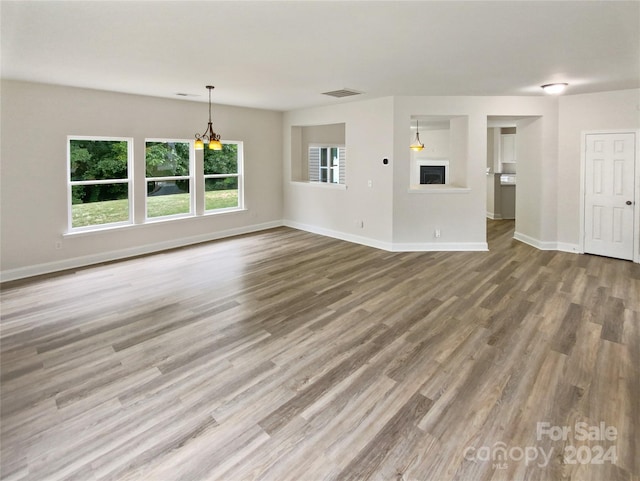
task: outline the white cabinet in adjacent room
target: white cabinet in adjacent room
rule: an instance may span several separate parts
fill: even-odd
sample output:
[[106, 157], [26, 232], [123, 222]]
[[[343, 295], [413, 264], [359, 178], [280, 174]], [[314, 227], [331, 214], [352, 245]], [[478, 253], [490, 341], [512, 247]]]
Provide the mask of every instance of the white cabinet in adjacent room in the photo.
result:
[[500, 156], [501, 170], [502, 173], [516, 173], [516, 134], [502, 134], [501, 137]]

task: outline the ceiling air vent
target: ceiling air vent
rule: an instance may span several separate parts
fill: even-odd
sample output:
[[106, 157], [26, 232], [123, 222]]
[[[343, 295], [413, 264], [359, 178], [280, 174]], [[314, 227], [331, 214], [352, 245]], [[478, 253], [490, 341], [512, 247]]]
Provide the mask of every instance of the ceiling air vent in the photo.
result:
[[357, 91], [350, 89], [345, 89], [347, 88], [338, 90], [333, 91], [325, 92], [322, 94], [325, 95], [331, 96], [336, 98], [340, 98], [357, 95], [362, 94], [362, 92]]

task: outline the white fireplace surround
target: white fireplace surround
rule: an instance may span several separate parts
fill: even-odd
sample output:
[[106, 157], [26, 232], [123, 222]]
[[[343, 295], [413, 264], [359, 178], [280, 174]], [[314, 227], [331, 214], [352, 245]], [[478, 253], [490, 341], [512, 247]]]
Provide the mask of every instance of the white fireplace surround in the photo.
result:
[[450, 185], [449, 166], [449, 160], [443, 159], [416, 159], [414, 167], [411, 171], [411, 175], [410, 182], [412, 186], [416, 186], [420, 185], [420, 170], [421, 166], [444, 166], [445, 170], [445, 185]]

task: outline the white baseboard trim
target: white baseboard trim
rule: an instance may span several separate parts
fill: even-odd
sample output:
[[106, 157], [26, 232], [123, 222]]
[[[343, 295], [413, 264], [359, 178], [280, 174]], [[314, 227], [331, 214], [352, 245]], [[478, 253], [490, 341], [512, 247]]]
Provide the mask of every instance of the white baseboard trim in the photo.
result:
[[557, 250], [559, 251], [578, 254], [582, 254], [584, 253], [580, 248], [579, 244], [566, 243], [562, 242], [557, 242]]
[[290, 227], [301, 230], [338, 239], [392, 252], [417, 252], [448, 251], [487, 251], [488, 247], [487, 243], [428, 243], [391, 243], [365, 237], [317, 227], [288, 220], [284, 220], [284, 225]]
[[541, 250], [553, 250], [577, 254], [582, 253], [578, 244], [574, 244], [561, 242], [545, 241], [541, 241], [524, 234], [515, 231], [513, 238]]
[[391, 243], [381, 241], [363, 236], [360, 236], [324, 228], [307, 224], [303, 224], [292, 220], [284, 220], [283, 224], [288, 227], [289, 227], [308, 232], [338, 239], [375, 248], [388, 251], [393, 251]]
[[393, 252], [426, 252], [449, 251], [489, 251], [487, 242], [476, 242], [478, 243], [468, 242], [448, 243], [442, 242], [444, 243], [393, 243]]
[[137, 256], [214, 240], [268, 229], [283, 226], [282, 220], [247, 226], [195, 236], [155, 243], [79, 257], [61, 260], [19, 268], [0, 271], [0, 282], [5, 282], [71, 269], [79, 268], [101, 263], [124, 259]]
[[527, 244], [540, 250], [557, 250], [556, 242], [541, 241], [527, 235], [518, 232], [514, 232], [513, 238], [517, 240]]
[[486, 217], [492, 220], [502, 220], [502, 216], [501, 214], [497, 214], [490, 212], [487, 211], [486, 213]]

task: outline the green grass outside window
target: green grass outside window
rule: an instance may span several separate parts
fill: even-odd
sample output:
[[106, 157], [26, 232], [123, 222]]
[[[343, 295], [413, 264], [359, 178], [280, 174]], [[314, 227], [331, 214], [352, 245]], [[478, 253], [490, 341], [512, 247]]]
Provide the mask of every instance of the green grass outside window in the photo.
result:
[[[105, 201], [72, 205], [72, 226], [75, 228], [119, 222], [128, 221], [128, 199]], [[148, 197], [147, 216], [151, 218], [189, 212], [189, 194], [175, 194], [162, 196]], [[205, 193], [205, 211], [219, 209], [238, 207], [238, 193], [237, 189], [209, 191]]]

